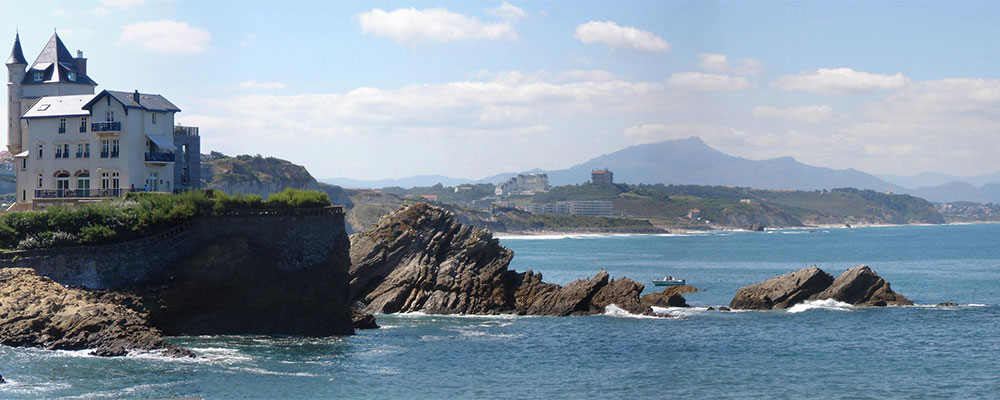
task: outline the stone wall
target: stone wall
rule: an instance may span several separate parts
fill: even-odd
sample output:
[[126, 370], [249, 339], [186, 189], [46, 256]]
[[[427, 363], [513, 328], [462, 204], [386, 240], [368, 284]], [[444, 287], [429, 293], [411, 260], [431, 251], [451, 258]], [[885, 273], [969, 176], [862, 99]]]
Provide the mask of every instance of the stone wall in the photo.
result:
[[235, 212], [220, 216], [202, 217], [156, 235], [125, 243], [100, 246], [84, 246], [7, 252], [0, 255], [0, 267], [29, 267], [61, 284], [96, 289], [113, 289], [149, 283], [165, 278], [165, 273], [209, 244], [228, 237], [238, 236], [246, 240], [248, 245], [255, 253], [268, 255], [277, 271], [290, 274], [325, 262], [338, 252], [345, 253], [346, 233], [344, 227], [344, 213], [342, 207], [333, 206], [324, 208], [280, 210], [251, 210]]

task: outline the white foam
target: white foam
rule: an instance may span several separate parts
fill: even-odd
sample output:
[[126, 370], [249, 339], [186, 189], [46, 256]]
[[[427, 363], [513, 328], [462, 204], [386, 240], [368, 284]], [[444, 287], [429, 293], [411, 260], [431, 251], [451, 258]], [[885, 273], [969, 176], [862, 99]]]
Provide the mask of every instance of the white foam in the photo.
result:
[[800, 313], [808, 310], [817, 309], [836, 311], [850, 311], [854, 309], [852, 305], [832, 299], [827, 299], [823, 300], [809, 300], [795, 305], [787, 309], [786, 312], [791, 313]]
[[988, 306], [986, 304], [976, 303], [971, 303], [967, 305], [970, 307], [984, 307]]
[[614, 304], [610, 304], [605, 307], [604, 315], [607, 316], [622, 318], [640, 318], [638, 319], [659, 318], [655, 316], [635, 314], [629, 312], [621, 308]]

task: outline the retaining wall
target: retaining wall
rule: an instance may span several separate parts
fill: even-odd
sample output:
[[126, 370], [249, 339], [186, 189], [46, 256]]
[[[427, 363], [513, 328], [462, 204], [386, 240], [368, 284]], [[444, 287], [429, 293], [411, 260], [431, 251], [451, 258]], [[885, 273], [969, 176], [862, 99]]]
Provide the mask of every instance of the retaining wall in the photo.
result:
[[246, 210], [208, 217], [201, 217], [155, 235], [124, 243], [99, 246], [83, 246], [6, 252], [0, 255], [0, 267], [29, 267], [61, 284], [85, 287], [91, 289], [114, 289], [133, 284], [150, 282], [163, 277], [164, 272], [216, 239], [241, 234], [256, 251], [272, 255], [280, 272], [292, 272], [312, 266], [324, 261], [335, 251], [347, 253], [350, 249], [340, 248], [349, 243], [340, 236], [345, 236], [343, 207], [333, 206], [322, 208], [274, 210]]

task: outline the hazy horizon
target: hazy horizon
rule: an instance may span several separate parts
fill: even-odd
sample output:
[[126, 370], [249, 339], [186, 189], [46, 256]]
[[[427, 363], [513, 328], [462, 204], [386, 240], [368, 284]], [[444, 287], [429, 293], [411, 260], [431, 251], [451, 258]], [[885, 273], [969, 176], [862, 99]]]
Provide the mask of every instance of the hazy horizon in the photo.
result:
[[837, 169], [851, 168], [877, 175], [915, 175], [924, 171], [971, 177], [1000, 171], [994, 154], [1000, 143], [1000, 85], [997, 56], [988, 50], [1000, 29], [993, 21], [1000, 4], [964, 2], [864, 3], [810, 2], [806, 3], [632, 2], [384, 2], [346, 3], [194, 2], [181, 0], [104, 0], [6, 4], [0, 38], [7, 53], [18, 31], [27, 61], [33, 61], [55, 27], [70, 51], [81, 49], [89, 60], [88, 73], [104, 89], [161, 93], [180, 107], [177, 123], [201, 126], [203, 149], [232, 154], [266, 154], [307, 166], [315, 177], [372, 180], [427, 174], [474, 179], [507, 172], [560, 169], [637, 144], [697, 136], [719, 152], [754, 160], [788, 156], [806, 164]]

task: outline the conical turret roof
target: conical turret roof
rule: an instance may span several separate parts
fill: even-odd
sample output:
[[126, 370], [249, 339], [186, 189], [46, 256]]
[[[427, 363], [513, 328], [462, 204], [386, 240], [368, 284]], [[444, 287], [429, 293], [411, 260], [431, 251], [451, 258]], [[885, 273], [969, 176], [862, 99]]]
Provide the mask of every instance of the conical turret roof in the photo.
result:
[[19, 34], [16, 33], [15, 40], [11, 54], [6, 64], [11, 65], [27, 65], [26, 59], [24, 57], [19, 39]]
[[[59, 82], [68, 82], [81, 84], [98, 85], [80, 70], [76, 60], [55, 32], [29, 69], [22, 83], [29, 84]], [[43, 74], [41, 81], [36, 80], [34, 76], [36, 72]]]

